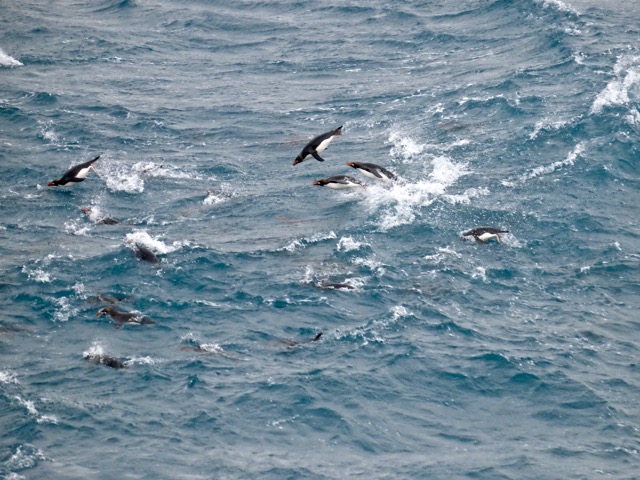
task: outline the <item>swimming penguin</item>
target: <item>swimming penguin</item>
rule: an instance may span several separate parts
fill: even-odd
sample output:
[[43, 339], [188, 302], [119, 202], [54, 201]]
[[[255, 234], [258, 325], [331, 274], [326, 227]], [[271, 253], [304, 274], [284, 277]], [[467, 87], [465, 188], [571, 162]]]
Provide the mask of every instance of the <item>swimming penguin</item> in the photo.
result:
[[302, 162], [310, 156], [321, 162], [325, 161], [320, 155], [323, 151], [327, 149], [334, 136], [342, 135], [342, 125], [336, 129], [320, 135], [312, 139], [303, 149], [301, 153], [297, 156], [292, 165], [294, 166]]
[[288, 347], [291, 347], [296, 346], [302, 344], [316, 342], [320, 340], [322, 336], [322, 332], [318, 332], [312, 339], [306, 340], [283, 339], [280, 340], [280, 342]]
[[90, 304], [106, 303], [114, 305], [127, 299], [126, 295], [118, 294], [112, 295], [108, 294], [104, 294], [99, 292], [94, 295], [88, 297], [86, 302]]
[[68, 184], [71, 186], [77, 183], [84, 181], [90, 170], [92, 169], [96, 171], [92, 164], [100, 158], [100, 154], [94, 159], [75, 166], [70, 169], [60, 178], [55, 179], [47, 184], [50, 186], [64, 186]]
[[[108, 217], [103, 217], [94, 223], [110, 225], [114, 225], [119, 223], [118, 221], [112, 218]], [[91, 220], [91, 209], [86, 207], [80, 207], [80, 210], [84, 212]]]
[[338, 289], [353, 290], [356, 288], [355, 287], [351, 285], [346, 283], [334, 282], [326, 281], [322, 281], [318, 286], [318, 288], [327, 289]]
[[180, 348], [181, 351], [192, 351], [204, 354], [205, 355], [218, 355], [227, 358], [237, 360], [242, 359], [241, 356], [233, 352], [228, 352], [223, 349], [220, 345], [216, 344], [202, 344], [195, 342], [189, 342], [189, 345], [185, 345]]
[[346, 175], [338, 175], [340, 176], [335, 176], [318, 180], [313, 182], [313, 185], [328, 187], [334, 189], [343, 189], [359, 187], [365, 187], [362, 183], [353, 177]]
[[393, 173], [381, 166], [374, 164], [370, 163], [352, 162], [347, 162], [347, 165], [359, 171], [364, 175], [371, 178], [378, 180], [389, 181], [393, 181], [398, 179]]
[[128, 364], [124, 362], [119, 359], [108, 355], [101, 354], [99, 355], [85, 355], [85, 358], [95, 365], [100, 364], [108, 366], [112, 368], [118, 369], [127, 368]]
[[496, 228], [490, 227], [477, 227], [463, 234], [463, 238], [464, 237], [472, 236], [477, 242], [486, 244], [489, 240], [496, 239], [499, 243], [501, 242], [500, 237], [500, 233], [508, 233], [508, 230], [501, 230]]
[[96, 317], [107, 314], [111, 316], [116, 324], [116, 328], [120, 328], [123, 324], [144, 325], [150, 325], [156, 323], [149, 318], [138, 313], [124, 312], [120, 312], [110, 307], [105, 307], [96, 313]]
[[136, 243], [134, 246], [134, 252], [137, 258], [143, 261], [146, 261], [153, 264], [157, 264], [161, 262], [156, 255], [148, 248], [143, 245]]

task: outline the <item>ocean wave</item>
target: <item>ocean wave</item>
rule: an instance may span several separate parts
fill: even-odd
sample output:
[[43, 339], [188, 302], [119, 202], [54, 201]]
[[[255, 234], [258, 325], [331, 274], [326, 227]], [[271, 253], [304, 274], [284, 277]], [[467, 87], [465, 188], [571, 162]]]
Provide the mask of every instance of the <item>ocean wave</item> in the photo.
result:
[[622, 106], [635, 105], [640, 97], [640, 56], [636, 55], [621, 55], [618, 59], [613, 69], [613, 77], [602, 91], [598, 94], [591, 107], [590, 113], [596, 115], [601, 114], [605, 109], [618, 106]]
[[585, 143], [579, 143], [567, 156], [564, 160], [557, 161], [550, 164], [537, 167], [513, 180], [501, 180], [502, 185], [509, 187], [513, 187], [518, 184], [522, 184], [532, 179], [552, 173], [562, 168], [569, 166], [573, 166], [577, 158], [583, 155], [585, 148]]
[[364, 325], [350, 329], [339, 329], [336, 333], [336, 337], [339, 339], [358, 341], [362, 347], [369, 345], [370, 343], [381, 344], [385, 343], [384, 332], [395, 327], [407, 319], [415, 317], [413, 313], [405, 307], [401, 305], [397, 305], [390, 308], [381, 318], [370, 320]]
[[277, 249], [277, 251], [284, 251], [292, 253], [300, 249], [304, 249], [309, 245], [311, 245], [333, 239], [337, 238], [337, 235], [332, 230], [328, 233], [320, 233], [315, 235], [311, 237], [305, 237], [291, 241], [290, 243], [282, 247]]

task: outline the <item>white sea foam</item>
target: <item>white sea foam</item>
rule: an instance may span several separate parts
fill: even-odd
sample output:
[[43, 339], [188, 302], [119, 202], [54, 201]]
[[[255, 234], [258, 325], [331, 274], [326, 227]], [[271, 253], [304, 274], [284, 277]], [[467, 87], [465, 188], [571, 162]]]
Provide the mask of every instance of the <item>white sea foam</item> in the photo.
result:
[[357, 250], [364, 246], [368, 246], [368, 244], [356, 241], [350, 236], [345, 237], [341, 237], [338, 242], [336, 246], [336, 250], [347, 252]]
[[143, 174], [139, 169], [137, 170], [126, 165], [116, 164], [110, 164], [105, 162], [100, 165], [98, 170], [99, 174], [105, 181], [108, 188], [113, 191], [122, 191], [128, 193], [142, 193], [144, 190], [144, 185]]
[[78, 236], [88, 236], [89, 232], [94, 228], [92, 226], [81, 223], [77, 220], [70, 220], [66, 222], [65, 221], [64, 226], [65, 232], [68, 234]]
[[87, 216], [91, 222], [97, 222], [103, 219], [105, 216], [98, 205], [93, 205], [90, 207], [88, 207], [88, 211], [86, 212]]
[[15, 398], [21, 406], [25, 408], [30, 415], [36, 418], [37, 423], [49, 423], [58, 424], [58, 419], [54, 416], [48, 415], [44, 415], [40, 414], [35, 406], [35, 402], [25, 399], [18, 395]]
[[26, 477], [25, 477], [14, 472], [10, 472], [4, 479], [5, 480], [26, 480]]
[[173, 252], [189, 244], [189, 241], [176, 241], [169, 245], [160, 240], [152, 237], [144, 230], [135, 230], [125, 236], [125, 243], [131, 246], [138, 244], [142, 245], [159, 254], [165, 254]]
[[461, 204], [466, 205], [470, 204], [472, 199], [477, 197], [486, 196], [491, 193], [489, 189], [485, 187], [479, 187], [477, 188], [473, 187], [466, 190], [461, 194], [446, 194], [442, 196], [444, 200], [453, 205]]
[[338, 238], [334, 231], [330, 231], [328, 234], [322, 233], [317, 234], [309, 238], [305, 238], [297, 239], [292, 241], [287, 245], [276, 250], [278, 251], [284, 251], [293, 252], [301, 248], [304, 248], [308, 245], [315, 244], [326, 240]]
[[534, 127], [534, 131], [528, 136], [532, 140], [538, 137], [538, 135], [542, 132], [556, 131], [565, 126], [569, 122], [562, 120], [558, 120], [544, 119], [537, 122]]
[[625, 118], [625, 119], [629, 125], [636, 126], [640, 125], [640, 113], [637, 109], [633, 108], [629, 111], [629, 113]]
[[54, 319], [59, 322], [65, 322], [78, 313], [78, 309], [73, 307], [70, 303], [68, 297], [62, 297], [54, 301], [57, 305], [57, 309], [54, 314]]
[[381, 216], [378, 224], [381, 230], [386, 231], [400, 225], [413, 223], [422, 208], [428, 206], [445, 193], [447, 188], [453, 185], [461, 177], [470, 172], [465, 165], [457, 164], [447, 157], [439, 156], [431, 159], [430, 165], [433, 169], [426, 178], [413, 182], [409, 181], [394, 183], [389, 186], [373, 185], [366, 190], [367, 194], [366, 201], [371, 213], [379, 212]]
[[157, 363], [157, 360], [156, 360], [149, 356], [146, 356], [142, 357], [136, 357], [132, 358], [125, 363], [128, 365], [136, 364], [145, 365], [153, 365]]
[[104, 349], [102, 345], [97, 341], [94, 341], [90, 347], [85, 351], [83, 353], [83, 357], [86, 358], [90, 358], [99, 356], [104, 355]]
[[0, 66], [12, 67], [21, 66], [24, 64], [22, 63], [13, 57], [7, 54], [1, 49], [0, 50]]
[[33, 280], [40, 283], [48, 283], [52, 281], [52, 279], [49, 273], [45, 271], [41, 268], [37, 268], [31, 269], [23, 265], [22, 272], [27, 274], [29, 280]]
[[385, 342], [382, 332], [397, 323], [408, 317], [413, 316], [412, 312], [402, 305], [398, 305], [389, 309], [389, 312], [382, 318], [369, 321], [366, 325], [361, 326], [344, 333], [338, 332], [338, 337], [353, 337], [362, 339], [362, 346], [366, 346], [371, 342], [381, 343]]
[[214, 205], [222, 203], [227, 201], [235, 196], [235, 192], [232, 190], [228, 184], [221, 184], [217, 190], [207, 190], [208, 195], [203, 201], [203, 205]]
[[157, 164], [153, 162], [137, 162], [132, 166], [131, 170], [137, 174], [152, 177], [160, 177], [178, 179], [200, 180], [203, 178], [196, 173], [188, 171], [172, 165], [161, 164]]
[[18, 384], [19, 382], [15, 373], [7, 371], [0, 371], [0, 383], [5, 384]]
[[561, 12], [569, 13], [576, 16], [579, 16], [579, 12], [577, 11], [571, 6], [559, 0], [542, 0], [542, 5], [546, 8], [551, 8]]
[[474, 270], [471, 275], [473, 279], [480, 279], [484, 282], [486, 283], [487, 281], [486, 270], [484, 267], [480, 266], [476, 266]]
[[623, 55], [619, 57], [614, 68], [614, 77], [598, 95], [592, 105], [590, 113], [595, 114], [600, 114], [605, 108], [615, 106], [625, 106], [631, 103], [636, 103], [640, 93], [640, 56]]
[[363, 266], [367, 268], [373, 272], [377, 276], [383, 276], [385, 273], [385, 264], [376, 259], [372, 254], [372, 256], [363, 258], [354, 258], [352, 261], [353, 264], [359, 266]]
[[552, 173], [561, 168], [574, 165], [575, 162], [578, 157], [583, 154], [585, 148], [583, 143], [579, 143], [567, 156], [564, 160], [558, 161], [548, 165], [540, 166], [522, 175], [515, 180], [503, 180], [501, 184], [508, 187], [512, 187], [517, 184], [521, 184], [538, 177]]
[[429, 255], [425, 256], [424, 259], [434, 264], [438, 264], [449, 257], [462, 258], [462, 255], [457, 252], [452, 247], [446, 246], [448, 247], [439, 247], [436, 253]]
[[417, 142], [409, 136], [401, 132], [391, 131], [388, 141], [393, 145], [388, 155], [395, 157], [400, 157], [405, 160], [409, 160], [425, 151], [426, 145]]
[[9, 459], [4, 462], [4, 466], [9, 470], [23, 470], [35, 467], [39, 461], [46, 459], [44, 453], [39, 449], [29, 444], [18, 445], [14, 454]]
[[218, 344], [212, 343], [205, 343], [203, 344], [199, 344], [199, 348], [203, 351], [211, 353], [219, 353], [217, 354], [225, 353], [224, 349]]

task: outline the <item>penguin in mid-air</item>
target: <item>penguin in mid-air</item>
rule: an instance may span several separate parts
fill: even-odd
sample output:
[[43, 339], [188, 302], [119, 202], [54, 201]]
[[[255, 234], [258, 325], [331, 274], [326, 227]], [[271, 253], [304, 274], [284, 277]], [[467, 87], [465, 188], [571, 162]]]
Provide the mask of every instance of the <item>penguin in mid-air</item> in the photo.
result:
[[467, 237], [472, 236], [477, 242], [482, 243], [487, 243], [494, 238], [499, 243], [501, 242], [500, 237], [500, 233], [508, 233], [508, 230], [501, 230], [497, 228], [491, 227], [477, 227], [463, 234], [463, 237]]
[[304, 161], [310, 156], [321, 162], [325, 161], [320, 155], [323, 151], [327, 149], [334, 136], [342, 135], [342, 125], [336, 129], [320, 135], [312, 139], [303, 149], [301, 153], [297, 156], [292, 165], [294, 166]]
[[340, 176], [335, 176], [318, 180], [313, 182], [313, 185], [322, 186], [334, 189], [344, 189], [360, 187], [365, 188], [364, 184], [359, 181], [353, 177], [346, 175], [338, 175]]
[[397, 176], [385, 168], [381, 166], [374, 164], [370, 163], [354, 162], [347, 162], [346, 165], [351, 167], [359, 171], [364, 175], [370, 178], [377, 179], [375, 180], [392, 181], [397, 180]]
[[48, 183], [48, 186], [64, 186], [68, 185], [71, 186], [77, 183], [84, 181], [90, 170], [92, 169], [96, 171], [92, 164], [100, 158], [100, 154], [98, 156], [91, 160], [73, 167], [66, 172], [63, 176]]

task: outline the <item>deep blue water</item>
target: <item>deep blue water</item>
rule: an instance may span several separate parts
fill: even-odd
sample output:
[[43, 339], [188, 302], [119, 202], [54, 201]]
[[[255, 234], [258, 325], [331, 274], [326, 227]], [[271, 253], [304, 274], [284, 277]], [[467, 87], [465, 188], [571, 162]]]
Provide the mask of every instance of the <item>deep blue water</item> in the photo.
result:
[[[640, 478], [640, 422], [640, 230], [638, 213], [640, 184], [640, 3], [620, 0], [302, 1], [222, 1], [112, 0], [37, 2], [3, 2], [0, 18], [0, 159], [3, 187], [0, 193], [0, 429], [0, 476], [5, 479], [544, 479]], [[344, 126], [322, 157], [292, 167], [293, 159], [313, 136]], [[101, 154], [96, 170], [74, 188], [46, 187], [69, 168]], [[344, 165], [349, 161], [378, 163], [401, 177], [395, 184], [376, 183]], [[156, 324], [116, 328], [111, 318], [95, 316], [106, 305], [150, 317]], [[483, 224], [509, 230], [500, 243], [481, 244], [461, 239], [462, 232]], [[315, 179], [348, 173], [367, 183], [367, 188], [343, 191], [312, 186]], [[128, 362], [124, 370], [93, 364], [86, 358], [103, 353]], [[162, 260], [158, 266], [135, 259], [134, 243], [149, 247]], [[323, 282], [345, 283], [354, 288], [324, 289]], [[287, 341], [308, 341], [321, 331], [321, 340], [291, 346]], [[98, 223], [105, 215], [120, 221], [115, 226]]]

